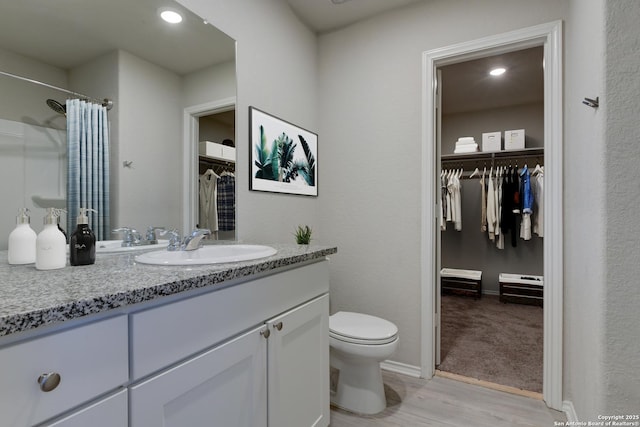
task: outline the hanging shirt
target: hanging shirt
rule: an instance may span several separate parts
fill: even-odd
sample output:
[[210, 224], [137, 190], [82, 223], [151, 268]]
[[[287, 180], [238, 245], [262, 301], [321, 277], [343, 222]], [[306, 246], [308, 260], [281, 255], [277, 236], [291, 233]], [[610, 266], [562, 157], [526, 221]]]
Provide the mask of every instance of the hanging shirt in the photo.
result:
[[480, 232], [487, 232], [487, 197], [485, 183], [485, 176], [484, 171], [480, 180], [481, 194], [481, 221]]
[[218, 230], [217, 190], [218, 177], [213, 170], [209, 169], [199, 178], [199, 219], [198, 224], [199, 228], [206, 228], [213, 232]]
[[488, 179], [487, 202], [487, 226], [488, 236], [491, 241], [495, 241], [495, 235], [497, 223], [496, 219], [495, 202], [494, 198], [495, 198], [494, 182], [491, 171]]
[[544, 179], [544, 175], [541, 173], [532, 177], [533, 206], [532, 229], [534, 233], [541, 237], [544, 235], [544, 187], [543, 183]]
[[235, 178], [233, 174], [228, 172], [223, 172], [221, 176], [218, 179], [217, 208], [218, 222], [219, 230], [224, 231], [230, 231], [235, 230]]
[[501, 180], [502, 171], [500, 168], [496, 179], [495, 191], [496, 215], [496, 228], [495, 233], [496, 237], [495, 239], [497, 249], [504, 249], [504, 234], [502, 233], [499, 225], [501, 220], [502, 208], [502, 178]]

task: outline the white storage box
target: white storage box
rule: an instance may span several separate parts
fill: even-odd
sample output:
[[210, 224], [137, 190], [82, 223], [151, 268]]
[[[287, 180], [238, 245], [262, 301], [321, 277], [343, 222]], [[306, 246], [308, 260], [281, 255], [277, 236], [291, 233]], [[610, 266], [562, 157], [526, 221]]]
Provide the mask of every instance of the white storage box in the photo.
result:
[[499, 273], [500, 301], [504, 303], [515, 303], [543, 306], [544, 284], [542, 276], [514, 274], [506, 273]]
[[460, 293], [473, 296], [477, 299], [481, 297], [482, 291], [482, 271], [457, 269], [451, 268], [441, 268], [441, 289], [442, 293], [449, 292], [456, 293]]
[[525, 129], [520, 129], [518, 130], [506, 130], [504, 137], [504, 146], [505, 150], [519, 150], [525, 148]]
[[501, 132], [491, 132], [487, 133], [482, 133], [482, 152], [490, 152], [501, 151], [502, 147]]
[[211, 157], [211, 158], [223, 160], [231, 162], [235, 162], [236, 158], [235, 147], [225, 146], [221, 144], [209, 141], [201, 141], [199, 144], [199, 154], [202, 156]]

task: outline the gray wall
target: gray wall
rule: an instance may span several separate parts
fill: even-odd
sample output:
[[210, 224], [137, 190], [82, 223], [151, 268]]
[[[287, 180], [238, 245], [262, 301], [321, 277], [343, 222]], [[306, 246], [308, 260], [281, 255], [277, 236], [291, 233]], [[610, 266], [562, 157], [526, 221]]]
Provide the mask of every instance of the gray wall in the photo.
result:
[[[398, 325], [401, 339], [393, 360], [413, 366], [419, 366], [421, 353], [420, 228], [422, 57], [424, 51], [564, 18], [566, 3], [554, 0], [534, 2], [489, 0], [477, 2], [437, 0], [415, 4], [319, 37], [321, 139], [324, 157], [331, 170], [322, 176], [330, 191], [322, 202], [322, 230], [328, 241], [338, 244], [340, 254], [332, 259], [331, 309], [361, 311], [386, 318]], [[492, 22], [491, 26], [478, 25], [478, 22]]]
[[640, 86], [638, 72], [640, 68], [638, 18], [640, 14], [640, 2], [633, 0], [622, 0], [605, 2], [606, 42], [605, 95], [604, 100], [607, 105], [605, 135], [607, 146], [605, 153], [607, 231], [606, 235], [607, 265], [605, 276], [606, 289], [605, 312], [605, 338], [603, 344], [603, 373], [605, 394], [602, 407], [613, 413], [628, 414], [638, 414], [640, 407], [640, 290], [637, 286], [640, 282], [640, 216], [637, 211], [640, 201], [640, 169], [637, 164], [640, 157], [640, 130], [638, 125]]

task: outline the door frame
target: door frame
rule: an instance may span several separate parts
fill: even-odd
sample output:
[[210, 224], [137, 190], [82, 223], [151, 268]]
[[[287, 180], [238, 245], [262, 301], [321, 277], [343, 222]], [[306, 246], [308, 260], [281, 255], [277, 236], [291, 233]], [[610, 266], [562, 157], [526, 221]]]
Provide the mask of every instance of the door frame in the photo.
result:
[[[183, 115], [183, 167], [182, 220], [183, 236], [191, 232], [197, 223], [198, 213], [198, 181], [197, 179], [199, 147], [199, 118], [208, 115], [234, 110], [236, 107], [236, 97], [230, 97], [184, 108]], [[235, 131], [237, 141], [237, 125]]]
[[545, 185], [544, 203], [545, 235], [543, 243], [544, 300], [543, 399], [550, 408], [562, 411], [563, 311], [563, 149], [562, 21], [555, 21], [506, 33], [423, 52], [422, 110], [421, 245], [421, 342], [421, 377], [430, 378], [435, 374], [436, 329], [439, 317], [435, 282], [439, 279], [436, 245], [437, 241], [439, 198], [439, 181], [437, 176], [440, 147], [436, 135], [436, 69], [441, 66], [538, 46], [544, 46], [544, 143]]

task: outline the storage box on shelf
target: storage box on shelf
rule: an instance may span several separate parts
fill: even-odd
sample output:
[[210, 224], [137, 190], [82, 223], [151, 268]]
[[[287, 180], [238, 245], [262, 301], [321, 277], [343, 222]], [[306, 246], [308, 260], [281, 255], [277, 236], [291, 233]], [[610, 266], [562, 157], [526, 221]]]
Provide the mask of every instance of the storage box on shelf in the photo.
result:
[[236, 151], [235, 147], [227, 146], [219, 143], [208, 141], [201, 141], [199, 144], [199, 155], [215, 159], [227, 161], [231, 162], [235, 162], [236, 158]]
[[505, 150], [521, 150], [525, 148], [525, 129], [519, 129], [517, 130], [506, 130], [504, 136], [504, 146]]
[[502, 150], [502, 143], [501, 132], [491, 132], [487, 133], [482, 133], [482, 152], [494, 152]]

